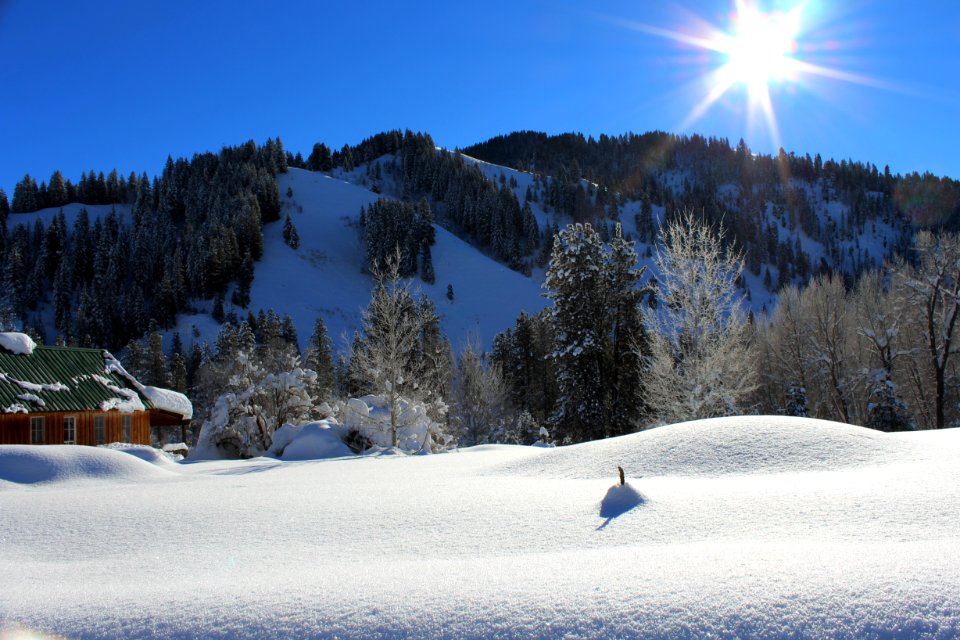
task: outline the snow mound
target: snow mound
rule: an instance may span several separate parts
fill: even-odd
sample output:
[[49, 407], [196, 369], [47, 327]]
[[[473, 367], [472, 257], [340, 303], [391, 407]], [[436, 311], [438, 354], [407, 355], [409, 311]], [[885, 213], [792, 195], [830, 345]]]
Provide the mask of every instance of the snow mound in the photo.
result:
[[641, 493], [628, 483], [622, 485], [618, 484], [610, 487], [600, 505], [599, 513], [600, 517], [607, 518], [615, 518], [620, 516], [638, 506], [642, 505], [646, 501]]
[[287, 461], [300, 460], [310, 460], [352, 456], [353, 452], [347, 447], [342, 438], [344, 431], [341, 426], [326, 420], [300, 425], [285, 425], [274, 433], [271, 448], [267, 454]]
[[28, 335], [16, 332], [0, 332], [0, 347], [18, 355], [30, 355], [37, 345]]
[[43, 446], [21, 445], [0, 445], [0, 481], [23, 484], [70, 482], [89, 480], [101, 480], [139, 482], [160, 480], [172, 477], [172, 473], [124, 452], [105, 448], [70, 445], [47, 445]]
[[98, 447], [129, 454], [154, 465], [170, 465], [176, 463], [177, 457], [172, 453], [146, 445], [142, 445], [125, 443], [112, 443]]
[[580, 479], [616, 477], [618, 464], [624, 468], [628, 478], [660, 476], [714, 476], [832, 470], [889, 463], [908, 457], [916, 447], [915, 442], [861, 427], [814, 419], [777, 416], [745, 416], [700, 420], [661, 427], [634, 434], [548, 450], [539, 455], [491, 468], [496, 473]]

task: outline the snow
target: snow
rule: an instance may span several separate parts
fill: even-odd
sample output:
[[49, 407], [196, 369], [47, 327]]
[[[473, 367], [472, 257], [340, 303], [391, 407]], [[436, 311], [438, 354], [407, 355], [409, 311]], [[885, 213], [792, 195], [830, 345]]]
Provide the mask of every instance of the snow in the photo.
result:
[[124, 413], [129, 413], [146, 410], [138, 394], [132, 390], [119, 387], [108, 378], [94, 374], [90, 376], [112, 392], [116, 393], [118, 397], [110, 398], [100, 403], [100, 409], [104, 411], [117, 410]]
[[[90, 638], [260, 638], [264, 637], [571, 638], [627, 637], [646, 638], [954, 638], [960, 635], [960, 430], [886, 434], [834, 423], [778, 417], [728, 419], [668, 426], [618, 439], [555, 449], [490, 445], [429, 456], [386, 456], [290, 462], [265, 458], [156, 465], [121, 452], [85, 447], [0, 447], [0, 636], [7, 630]], [[620, 487], [616, 465], [626, 470], [626, 484]]]
[[101, 445], [98, 447], [129, 454], [146, 462], [156, 465], [172, 465], [180, 458], [167, 450], [165, 446], [163, 450], [146, 445], [126, 443], [112, 443], [105, 445]]
[[343, 437], [346, 430], [333, 422], [325, 420], [301, 425], [285, 425], [274, 433], [272, 445], [269, 454], [287, 461], [300, 460], [312, 460], [350, 456], [354, 453], [344, 444]]
[[175, 391], [151, 386], [143, 386], [143, 392], [146, 397], [154, 407], [176, 414], [187, 420], [193, 419], [193, 407], [191, 402], [185, 395]]
[[20, 394], [16, 396], [17, 399], [26, 402], [32, 403], [40, 407], [44, 407], [46, 403], [38, 396], [29, 392], [24, 394]]
[[15, 384], [26, 390], [34, 393], [44, 391], [62, 391], [69, 390], [69, 387], [60, 382], [50, 383], [34, 383], [17, 379], [5, 373], [0, 372], [0, 381]]
[[0, 332], [0, 346], [10, 352], [19, 355], [30, 355], [37, 345], [28, 335], [16, 332]]
[[[98, 481], [102, 483], [97, 491], [108, 491], [132, 483], [138, 484], [173, 479], [177, 476], [161, 470], [143, 460], [118, 450], [70, 445], [7, 445], [0, 448], [0, 502], [17, 494], [8, 491], [18, 485], [50, 484], [62, 492], [82, 481]], [[22, 514], [4, 509], [10, 520], [19, 521]], [[0, 629], [4, 621], [4, 607], [0, 606]], [[3, 603], [4, 595], [0, 594], [0, 603]]]

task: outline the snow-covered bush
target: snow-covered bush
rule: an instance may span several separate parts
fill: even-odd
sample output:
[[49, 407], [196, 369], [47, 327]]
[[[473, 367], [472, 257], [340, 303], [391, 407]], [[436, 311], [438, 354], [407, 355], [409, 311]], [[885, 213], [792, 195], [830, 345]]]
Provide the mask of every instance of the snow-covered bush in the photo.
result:
[[[412, 452], [435, 453], [449, 448], [452, 444], [452, 438], [447, 434], [445, 425], [430, 419], [428, 407], [424, 402], [414, 402], [401, 397], [395, 402], [398, 409], [395, 415], [397, 432], [396, 447], [404, 451]], [[355, 431], [371, 441], [376, 447], [389, 448], [395, 446], [391, 426], [391, 399], [383, 395], [368, 395], [361, 398], [353, 398], [348, 401], [342, 414], [342, 423], [348, 432]]]
[[285, 423], [296, 423], [308, 420], [314, 404], [308, 390], [316, 378], [316, 372], [295, 367], [292, 371], [268, 374], [239, 392], [225, 392], [218, 397], [208, 419], [203, 423], [197, 443], [196, 457], [235, 457], [246, 458], [258, 456], [269, 450], [273, 442], [273, 433]]
[[349, 456], [354, 454], [344, 442], [347, 430], [334, 419], [329, 419], [298, 425], [285, 425], [273, 433], [273, 441], [267, 455], [287, 460], [308, 460]]

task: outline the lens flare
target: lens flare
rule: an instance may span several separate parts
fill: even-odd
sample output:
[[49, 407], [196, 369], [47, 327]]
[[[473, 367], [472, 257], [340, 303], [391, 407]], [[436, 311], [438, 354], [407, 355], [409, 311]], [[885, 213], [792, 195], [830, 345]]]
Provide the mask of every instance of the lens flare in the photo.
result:
[[817, 41], [818, 27], [812, 26], [809, 17], [811, 0], [799, 0], [785, 10], [763, 11], [758, 0], [735, 0], [725, 29], [716, 26], [693, 14], [689, 14], [684, 21], [685, 27], [674, 29], [614, 18], [612, 20], [629, 29], [669, 40], [706, 54], [706, 69], [696, 78], [705, 85], [703, 95], [686, 114], [679, 126], [684, 131], [702, 117], [723, 98], [726, 105], [744, 95], [747, 103], [740, 110], [745, 114], [749, 129], [758, 119], [763, 122], [775, 147], [782, 146], [774, 103], [773, 87], [788, 89], [783, 93], [788, 100], [795, 87], [814, 88], [812, 81], [814, 77], [896, 91], [903, 89], [877, 79], [822, 64], [823, 60], [815, 60], [817, 54], [835, 54], [842, 43]]

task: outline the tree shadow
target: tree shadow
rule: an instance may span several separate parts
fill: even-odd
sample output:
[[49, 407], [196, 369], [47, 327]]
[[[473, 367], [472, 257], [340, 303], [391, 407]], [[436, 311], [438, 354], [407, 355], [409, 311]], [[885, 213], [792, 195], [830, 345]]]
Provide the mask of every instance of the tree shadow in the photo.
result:
[[606, 519], [597, 529], [598, 531], [605, 528], [614, 519], [645, 503], [647, 499], [628, 483], [622, 485], [618, 484], [610, 487], [600, 505], [599, 516]]

